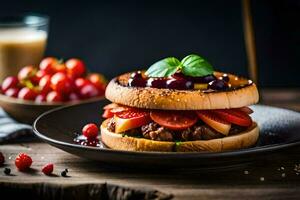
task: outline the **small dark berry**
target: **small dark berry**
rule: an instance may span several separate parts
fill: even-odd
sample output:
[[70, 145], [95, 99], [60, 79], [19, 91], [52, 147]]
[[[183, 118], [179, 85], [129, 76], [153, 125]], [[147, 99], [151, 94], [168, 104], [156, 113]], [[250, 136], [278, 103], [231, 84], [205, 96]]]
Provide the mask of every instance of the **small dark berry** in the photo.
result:
[[66, 171], [62, 171], [61, 174], [62, 177], [66, 177], [67, 176], [67, 172]]
[[10, 175], [11, 171], [11, 169], [10, 168], [6, 168], [5, 167], [4, 172], [6, 175]]
[[208, 85], [208, 88], [214, 90], [224, 90], [228, 89], [229, 85], [228, 87], [228, 83], [223, 80], [213, 80], [215, 81], [211, 81]]
[[229, 74], [223, 74], [220, 78], [219, 76], [219, 80], [223, 80], [228, 83], [230, 79], [228, 75]]
[[63, 171], [66, 171], [68, 174], [68, 168], [67, 168]]

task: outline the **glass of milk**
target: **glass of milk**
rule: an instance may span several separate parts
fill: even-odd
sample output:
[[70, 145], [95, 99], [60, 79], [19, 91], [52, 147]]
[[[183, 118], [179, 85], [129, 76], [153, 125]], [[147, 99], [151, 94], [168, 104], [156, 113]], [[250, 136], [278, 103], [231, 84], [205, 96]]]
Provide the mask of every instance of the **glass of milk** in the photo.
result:
[[48, 28], [49, 20], [47, 16], [37, 15], [25, 15], [21, 16], [16, 16], [6, 17], [0, 18], [0, 82], [6, 77], [10, 75], [17, 75], [18, 71], [23, 67], [27, 65], [32, 65], [37, 66], [43, 57], [46, 46], [47, 37], [48, 33]]

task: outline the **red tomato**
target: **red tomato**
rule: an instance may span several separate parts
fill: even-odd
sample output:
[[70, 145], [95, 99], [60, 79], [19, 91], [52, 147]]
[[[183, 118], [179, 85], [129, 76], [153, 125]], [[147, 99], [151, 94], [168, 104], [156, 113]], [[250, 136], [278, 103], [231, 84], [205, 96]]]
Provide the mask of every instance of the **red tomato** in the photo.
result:
[[246, 126], [246, 127], [251, 125], [252, 124], [252, 120], [250, 116], [244, 112], [241, 111], [236, 109], [222, 109], [220, 110], [214, 110], [215, 113], [220, 117], [226, 121], [231, 123], [234, 124], [241, 126]]
[[124, 106], [114, 103], [112, 103], [107, 105], [103, 107], [104, 111], [104, 112], [102, 116], [104, 118], [110, 118], [114, 116], [114, 114], [119, 113], [130, 109], [132, 109], [126, 106]]
[[248, 115], [253, 113], [254, 112], [251, 108], [247, 107], [242, 107], [240, 108], [236, 108], [239, 110], [246, 113], [247, 115], [248, 113]]
[[68, 99], [71, 101], [76, 101], [80, 100], [80, 97], [77, 93], [73, 92], [71, 94], [70, 92]]
[[17, 98], [18, 96], [18, 94], [20, 90], [19, 88], [10, 88], [6, 90], [4, 94], [7, 96]]
[[68, 75], [74, 79], [80, 77], [81, 77], [85, 74], [86, 70], [86, 69], [85, 65], [82, 60], [74, 58], [67, 60], [65, 64], [66, 66]]
[[18, 98], [26, 100], [34, 100], [36, 98], [37, 94], [34, 90], [26, 87], [25, 87], [21, 89], [18, 94]]
[[227, 121], [218, 116], [214, 111], [210, 110], [200, 110], [196, 112], [199, 118], [206, 124], [215, 130], [224, 135], [228, 135], [229, 132], [231, 128], [231, 124]]
[[6, 77], [3, 82], [1, 88], [2, 86], [2, 90], [5, 94], [6, 90], [7, 90], [11, 88], [15, 88], [18, 87], [19, 81], [17, 77], [13, 76], [8, 76], [10, 77]]
[[51, 91], [51, 75], [47, 75], [49, 74], [45, 75], [44, 78], [43, 76], [39, 82], [39, 85], [41, 93], [44, 93], [45, 94]]
[[38, 70], [34, 77], [31, 78], [31, 80], [34, 84], [38, 85], [40, 80], [46, 75], [46, 72], [42, 70]]
[[90, 84], [90, 81], [86, 79], [82, 78], [77, 78], [75, 81], [75, 86], [78, 91], [80, 91], [81, 88], [86, 85]]
[[104, 110], [104, 111], [102, 115], [103, 118], [112, 118], [114, 115], [115, 114], [111, 112], [111, 109], [108, 109]]
[[47, 102], [62, 102], [63, 100], [63, 98], [61, 94], [55, 91], [52, 91], [48, 93], [46, 99]]
[[98, 136], [99, 132], [99, 129], [97, 125], [92, 123], [88, 123], [90, 124], [86, 124], [83, 128], [82, 130], [82, 134], [86, 137], [88, 138], [86, 139], [94, 139]]
[[152, 120], [164, 127], [174, 130], [181, 130], [186, 129], [194, 125], [197, 121], [197, 117], [195, 113], [194, 112], [186, 111], [168, 111], [158, 110], [156, 111], [151, 111], [150, 115]]
[[81, 97], [85, 99], [93, 97], [99, 96], [99, 92], [95, 86], [92, 84], [90, 83], [84, 86], [80, 89], [80, 93], [79, 93]]
[[118, 105], [118, 107], [110, 109], [111, 112], [114, 113], [118, 113], [128, 110], [133, 109], [131, 108], [126, 106]]
[[92, 73], [88, 75], [87, 79], [93, 83], [96, 84], [102, 84], [102, 85], [107, 83], [107, 81], [103, 75], [99, 73]]
[[69, 77], [65, 74], [61, 72], [56, 72], [51, 78], [51, 86], [53, 90], [63, 95], [66, 95], [70, 93], [73, 89], [73, 84]]
[[93, 73], [88, 75], [87, 79], [96, 86], [100, 94], [104, 94], [105, 93], [106, 83], [107, 82], [103, 75], [98, 73]]
[[103, 107], [104, 110], [111, 109], [119, 107], [119, 104], [113, 103], [109, 103], [111, 104], [107, 104], [107, 105]]
[[54, 66], [54, 68], [56, 73], [59, 72], [65, 73], [65, 75], [67, 71], [65, 70], [67, 70], [65, 64], [64, 63], [60, 63]]
[[39, 69], [43, 71], [45, 71], [46, 74], [50, 74], [50, 75], [55, 73], [55, 66], [59, 63], [58, 59], [57, 59], [53, 57], [46, 57], [48, 58], [44, 58], [41, 62], [39, 66]]
[[26, 66], [22, 68], [18, 73], [18, 77], [19, 81], [29, 80], [34, 77], [37, 71], [37, 69], [32, 66]]
[[116, 133], [120, 133], [125, 131], [128, 130], [142, 126], [148, 124], [151, 120], [149, 113], [145, 111], [136, 109], [131, 109], [123, 112], [117, 113], [114, 115], [115, 125], [116, 123], [115, 131]]
[[47, 95], [45, 94], [40, 94], [36, 96], [35, 101], [35, 102], [39, 103], [47, 101], [46, 100]]

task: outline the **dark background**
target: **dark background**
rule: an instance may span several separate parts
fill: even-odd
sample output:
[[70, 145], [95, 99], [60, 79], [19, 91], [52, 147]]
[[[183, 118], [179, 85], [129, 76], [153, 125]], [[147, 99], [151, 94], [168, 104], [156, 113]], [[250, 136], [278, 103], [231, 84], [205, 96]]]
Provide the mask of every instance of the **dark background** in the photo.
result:
[[[49, 15], [51, 19], [47, 55], [56, 56], [61, 58], [78, 57], [83, 59], [91, 70], [102, 72], [109, 78], [126, 71], [142, 68], [146, 68], [154, 62], [168, 56], [175, 56], [181, 58], [190, 53], [196, 53], [205, 57], [219, 70], [237, 73], [241, 75], [247, 75], [247, 62], [243, 34], [241, 7], [241, 0], [228, 0], [224, 1], [212, 0], [192, 1], [188, 0], [174, 1], [118, 1], [114, 0], [96, 1], [66, 1], [42, 0], [38, 1], [28, 0], [24, 1], [16, 0], [1, 1], [0, 16], [34, 12]], [[265, 86], [300, 86], [299, 70], [300, 44], [300, 0], [271, 1], [263, 0], [253, 0], [251, 3], [253, 12], [260, 77], [260, 85]]]

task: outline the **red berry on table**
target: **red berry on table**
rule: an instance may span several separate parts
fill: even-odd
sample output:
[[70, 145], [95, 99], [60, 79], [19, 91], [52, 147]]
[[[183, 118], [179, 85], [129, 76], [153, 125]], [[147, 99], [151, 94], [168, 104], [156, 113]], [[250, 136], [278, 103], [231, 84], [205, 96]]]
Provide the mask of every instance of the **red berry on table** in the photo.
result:
[[39, 69], [43, 71], [45, 71], [46, 74], [50, 74], [50, 75], [55, 73], [55, 66], [59, 63], [58, 59], [57, 59], [53, 57], [46, 57], [48, 58], [44, 58], [41, 62], [39, 66]]
[[6, 77], [2, 83], [2, 87], [1, 87], [3, 92], [4, 92], [9, 89], [12, 88], [14, 88], [18, 86], [19, 82], [18, 78], [14, 76], [10, 76]]
[[18, 73], [18, 77], [19, 81], [29, 80], [35, 76], [37, 71], [37, 69], [32, 66], [26, 66], [22, 68]]
[[48, 176], [52, 174], [54, 167], [55, 166], [51, 163], [48, 164], [47, 163], [44, 167], [43, 165], [42, 171], [45, 175], [49, 175]]
[[99, 130], [97, 125], [92, 123], [88, 123], [90, 124], [85, 125], [82, 130], [83, 135], [86, 137], [88, 138], [86, 139], [95, 139], [98, 135]]
[[72, 91], [73, 87], [73, 84], [71, 80], [66, 74], [61, 72], [56, 72], [51, 78], [51, 86], [53, 90], [58, 92], [59, 93], [64, 95], [68, 94]]
[[17, 168], [21, 171], [25, 171], [25, 170], [29, 169], [32, 163], [32, 161], [31, 157], [24, 153], [20, 153], [16, 158], [15, 160], [15, 164]]
[[40, 94], [36, 96], [35, 101], [35, 102], [39, 103], [43, 102], [47, 102], [46, 101], [47, 94], [43, 94], [45, 93], [41, 94]]
[[37, 94], [34, 90], [26, 87], [25, 87], [21, 89], [18, 94], [18, 98], [26, 100], [34, 100], [36, 98]]
[[48, 93], [46, 97], [46, 101], [49, 102], [62, 102], [63, 100], [63, 98], [61, 94], [55, 91], [52, 91]]
[[0, 166], [2, 166], [4, 164], [5, 160], [5, 158], [3, 154], [2, 153], [1, 151], [0, 154]]
[[99, 96], [99, 93], [100, 95], [98, 88], [97, 90], [96, 86], [90, 83], [84, 86], [80, 89], [80, 96], [85, 99], [93, 97]]
[[47, 93], [51, 91], [52, 90], [51, 85], [51, 75], [45, 75], [44, 78], [43, 76], [39, 82], [39, 86], [41, 93]]
[[8, 88], [10, 89], [6, 90], [4, 94], [7, 96], [15, 98], [19, 97], [18, 96], [18, 94], [20, 90], [19, 88]]
[[86, 70], [85, 64], [84, 64], [82, 60], [74, 58], [67, 60], [65, 64], [67, 69], [67, 72], [70, 77], [74, 79], [80, 77], [81, 77], [85, 74]]

